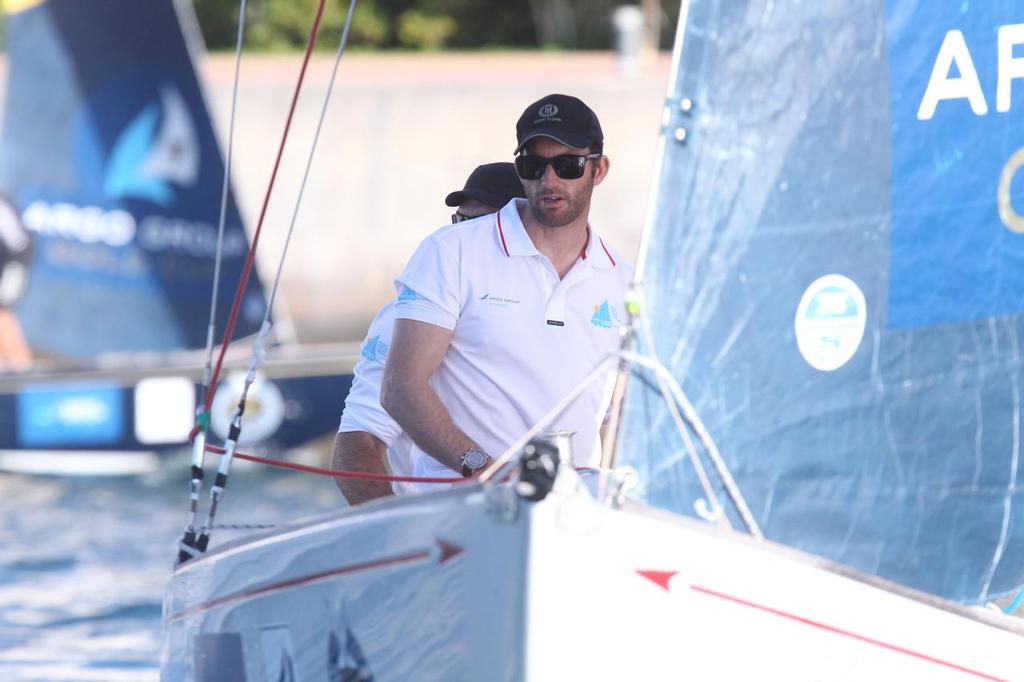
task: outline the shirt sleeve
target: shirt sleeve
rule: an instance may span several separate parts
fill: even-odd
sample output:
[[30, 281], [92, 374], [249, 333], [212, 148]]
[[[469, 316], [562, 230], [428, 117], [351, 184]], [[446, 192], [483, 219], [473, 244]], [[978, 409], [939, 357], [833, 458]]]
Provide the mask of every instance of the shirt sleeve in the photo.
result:
[[380, 405], [380, 390], [384, 368], [393, 329], [393, 302], [389, 302], [382, 309], [372, 323], [361, 349], [362, 356], [353, 369], [354, 377], [339, 424], [339, 432], [364, 431], [380, 439], [389, 448], [402, 432], [401, 428]]
[[392, 443], [402, 432], [401, 428], [380, 405], [380, 388], [383, 371], [383, 363], [362, 358], [355, 366], [353, 383], [346, 399], [339, 426], [339, 432], [364, 431], [380, 439], [387, 447], [391, 447]]
[[416, 251], [405, 269], [394, 282], [399, 292], [395, 310], [397, 319], [410, 319], [435, 325], [453, 331], [461, 311], [461, 279], [459, 258], [436, 234], [425, 240]]

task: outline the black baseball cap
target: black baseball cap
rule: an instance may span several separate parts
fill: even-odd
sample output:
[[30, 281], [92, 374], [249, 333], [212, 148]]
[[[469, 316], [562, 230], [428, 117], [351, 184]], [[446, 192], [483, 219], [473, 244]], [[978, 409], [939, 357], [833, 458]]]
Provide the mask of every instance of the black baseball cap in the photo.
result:
[[518, 146], [515, 151], [517, 155], [529, 140], [538, 137], [549, 137], [566, 146], [578, 149], [593, 147], [599, 152], [603, 150], [603, 133], [597, 117], [593, 110], [578, 98], [562, 94], [551, 94], [531, 104], [524, 112], [516, 124]]
[[508, 162], [499, 162], [480, 165], [472, 171], [462, 190], [450, 193], [445, 200], [446, 205], [452, 207], [459, 206], [465, 199], [470, 198], [494, 208], [500, 209], [514, 198], [525, 198], [525, 193], [520, 179], [513, 164]]

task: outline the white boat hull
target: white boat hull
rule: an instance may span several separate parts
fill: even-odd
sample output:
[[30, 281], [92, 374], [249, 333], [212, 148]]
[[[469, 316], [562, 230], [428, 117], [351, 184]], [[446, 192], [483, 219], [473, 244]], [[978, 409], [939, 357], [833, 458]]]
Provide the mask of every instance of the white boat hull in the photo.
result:
[[1024, 625], [996, 612], [958, 606], [867, 577], [777, 545], [639, 506], [617, 510], [598, 504], [585, 492], [552, 494], [539, 504], [519, 500], [505, 485], [486, 490], [469, 486], [441, 493], [393, 499], [283, 528], [222, 548], [176, 571], [164, 599], [163, 681], [407, 680], [775, 680], [799, 681], [892, 680], [1024, 680]]

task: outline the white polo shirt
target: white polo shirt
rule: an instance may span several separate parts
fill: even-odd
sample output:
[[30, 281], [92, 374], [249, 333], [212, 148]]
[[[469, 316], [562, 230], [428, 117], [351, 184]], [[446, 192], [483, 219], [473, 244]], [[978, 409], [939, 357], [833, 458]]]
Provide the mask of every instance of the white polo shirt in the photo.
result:
[[[384, 305], [371, 323], [361, 349], [361, 358], [353, 368], [354, 379], [345, 403], [339, 426], [339, 432], [366, 432], [380, 439], [387, 448], [387, 457], [390, 470], [394, 475], [407, 476], [413, 475], [411, 456], [412, 441], [380, 405], [380, 389], [384, 366], [391, 340], [395, 317], [395, 299]], [[392, 488], [397, 493], [409, 492], [413, 490], [410, 483], [392, 482]]]
[[[422, 243], [395, 284], [400, 292], [395, 309], [396, 317], [433, 324], [453, 331], [452, 342], [436, 373], [428, 380], [455, 424], [492, 456], [498, 456], [586, 377], [603, 359], [620, 347], [619, 326], [624, 320], [624, 297], [633, 271], [605, 243], [592, 228], [585, 251], [561, 281], [551, 262], [537, 250], [522, 224], [516, 201], [512, 201], [495, 214], [447, 226], [434, 233]], [[573, 449], [577, 466], [596, 466], [599, 455], [597, 432], [607, 408], [607, 382], [597, 381], [551, 425], [550, 430], [574, 430]], [[412, 457], [415, 476], [448, 476], [453, 472], [413, 444]]]

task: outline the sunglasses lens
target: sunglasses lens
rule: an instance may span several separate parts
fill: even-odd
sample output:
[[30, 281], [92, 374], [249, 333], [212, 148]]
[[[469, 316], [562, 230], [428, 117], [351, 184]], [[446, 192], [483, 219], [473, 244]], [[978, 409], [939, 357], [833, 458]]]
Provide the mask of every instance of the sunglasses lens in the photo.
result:
[[547, 164], [547, 160], [542, 157], [534, 156], [520, 156], [515, 159], [515, 164], [517, 172], [522, 179], [531, 180], [539, 179], [543, 174]]
[[550, 162], [557, 176], [563, 179], [576, 179], [581, 178], [586, 158], [581, 156], [564, 155], [550, 159]]

